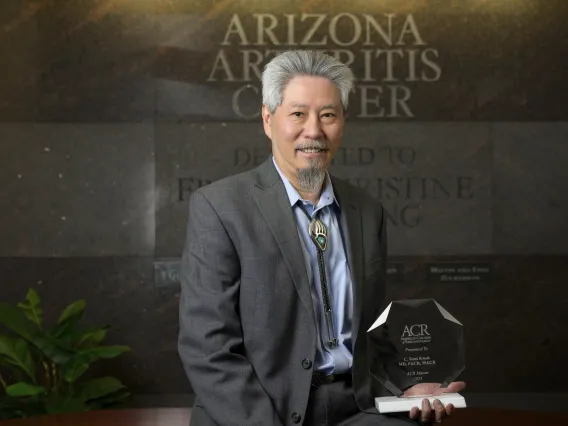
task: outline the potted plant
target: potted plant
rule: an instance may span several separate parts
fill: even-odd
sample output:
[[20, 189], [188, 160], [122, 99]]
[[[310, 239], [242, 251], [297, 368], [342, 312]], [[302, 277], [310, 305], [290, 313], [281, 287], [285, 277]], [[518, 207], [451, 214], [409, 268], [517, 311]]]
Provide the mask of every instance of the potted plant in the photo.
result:
[[105, 339], [108, 326], [79, 330], [78, 325], [83, 316], [86, 304], [84, 300], [75, 301], [65, 308], [60, 315], [56, 324], [50, 327], [45, 324], [38, 294], [35, 290], [30, 289], [24, 302], [18, 303], [16, 307], [6, 303], [0, 303], [0, 323], [13, 332], [9, 334], [0, 334], [0, 419], [35, 416], [40, 414], [83, 411], [108, 407], [124, 400], [129, 394], [123, 384], [114, 377], [106, 377], [82, 379], [92, 363], [102, 358], [113, 358], [131, 349], [126, 346], [103, 346], [99, 344]]

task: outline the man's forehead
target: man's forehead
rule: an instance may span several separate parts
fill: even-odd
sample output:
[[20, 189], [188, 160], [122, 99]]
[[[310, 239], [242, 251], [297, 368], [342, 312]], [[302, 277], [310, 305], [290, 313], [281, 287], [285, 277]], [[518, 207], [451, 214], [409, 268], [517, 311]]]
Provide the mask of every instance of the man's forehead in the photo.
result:
[[291, 100], [291, 101], [287, 102], [283, 102], [283, 106], [290, 108], [308, 108], [315, 107], [319, 109], [336, 109], [340, 108], [339, 104], [335, 103], [335, 102], [316, 104], [313, 105], [308, 103]]

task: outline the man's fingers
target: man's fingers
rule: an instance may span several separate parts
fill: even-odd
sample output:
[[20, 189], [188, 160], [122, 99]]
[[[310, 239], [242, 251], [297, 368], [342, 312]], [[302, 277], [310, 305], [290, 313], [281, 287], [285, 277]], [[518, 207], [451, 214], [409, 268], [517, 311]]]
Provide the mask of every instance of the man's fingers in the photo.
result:
[[418, 418], [420, 411], [418, 407], [412, 407], [409, 414], [410, 419], [415, 420]]
[[422, 400], [421, 409], [413, 406], [409, 413], [409, 418], [413, 420], [418, 420], [422, 424], [428, 424], [433, 422], [442, 423], [443, 419], [453, 414], [455, 410], [454, 404], [448, 403], [444, 408], [444, 406], [439, 399], [435, 399], [431, 405], [428, 399], [426, 398]]
[[426, 398], [422, 400], [422, 408], [420, 416], [420, 422], [423, 423], [428, 423], [432, 422], [432, 411], [429, 400]]
[[446, 417], [446, 410], [443, 405], [438, 398], [437, 400], [434, 400], [433, 405], [435, 412], [435, 419], [436, 423], [441, 423], [442, 419]]

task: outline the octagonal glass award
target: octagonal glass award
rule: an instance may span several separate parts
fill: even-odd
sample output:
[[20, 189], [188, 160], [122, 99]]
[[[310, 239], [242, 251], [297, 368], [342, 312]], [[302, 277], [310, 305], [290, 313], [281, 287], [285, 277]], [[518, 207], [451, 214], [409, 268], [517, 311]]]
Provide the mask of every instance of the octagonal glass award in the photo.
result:
[[465, 352], [463, 327], [461, 323], [433, 299], [393, 300], [370, 328], [367, 334], [371, 375], [391, 392], [395, 396], [375, 398], [376, 409], [382, 413], [410, 411], [413, 406], [420, 407], [422, 399], [427, 398], [432, 402], [438, 398], [444, 405], [451, 403], [457, 408], [466, 407], [465, 400], [459, 393], [443, 393], [439, 395], [420, 395], [409, 397], [403, 396], [403, 391], [416, 384], [423, 383], [438, 383], [445, 387], [459, 376], [465, 368]]

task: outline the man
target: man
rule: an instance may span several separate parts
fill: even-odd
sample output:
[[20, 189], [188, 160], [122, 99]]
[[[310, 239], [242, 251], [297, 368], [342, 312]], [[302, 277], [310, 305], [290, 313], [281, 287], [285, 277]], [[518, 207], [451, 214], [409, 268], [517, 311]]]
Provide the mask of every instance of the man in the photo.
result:
[[[191, 424], [201, 426], [215, 425], [276, 426], [300, 424], [309, 425], [388, 425], [440, 421], [454, 410], [451, 404], [444, 408], [438, 400], [432, 407], [426, 398], [421, 406], [402, 416], [382, 416], [374, 407], [374, 397], [390, 394], [369, 375], [365, 333], [384, 308], [386, 252], [386, 218], [379, 203], [361, 190], [329, 175], [327, 169], [340, 144], [353, 76], [349, 68], [333, 58], [320, 53], [293, 50], [279, 55], [267, 65], [262, 75], [263, 93], [262, 117], [265, 133], [272, 142], [272, 156], [256, 169], [218, 181], [193, 193], [190, 200], [187, 240], [182, 259], [181, 280], [179, 353], [196, 395]], [[406, 396], [434, 391], [435, 385], [420, 385], [405, 390]], [[461, 391], [463, 383], [451, 384], [447, 391]]]

